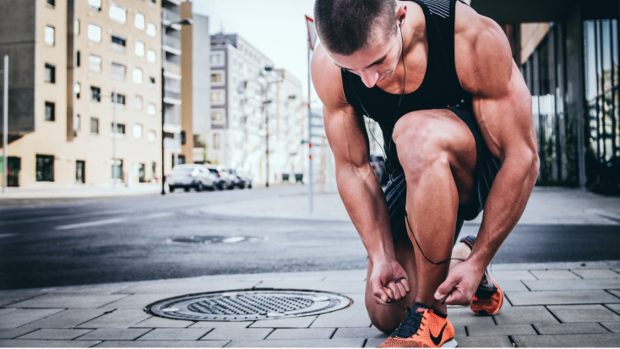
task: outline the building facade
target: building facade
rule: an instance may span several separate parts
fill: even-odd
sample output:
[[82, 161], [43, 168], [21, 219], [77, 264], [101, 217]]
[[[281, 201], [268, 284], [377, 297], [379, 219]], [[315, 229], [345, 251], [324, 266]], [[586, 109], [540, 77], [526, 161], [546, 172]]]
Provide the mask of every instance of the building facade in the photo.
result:
[[160, 36], [161, 0], [130, 1], [74, 0], [61, 1], [55, 0], [14, 1], [4, 0], [0, 2], [0, 11], [8, 15], [0, 23], [0, 55], [8, 54], [11, 61], [9, 99], [9, 185], [18, 186], [48, 185], [52, 183], [64, 185], [80, 183], [92, 184], [109, 183], [117, 179], [134, 182], [145, 182], [160, 176], [161, 136], [160, 100], [161, 52]]

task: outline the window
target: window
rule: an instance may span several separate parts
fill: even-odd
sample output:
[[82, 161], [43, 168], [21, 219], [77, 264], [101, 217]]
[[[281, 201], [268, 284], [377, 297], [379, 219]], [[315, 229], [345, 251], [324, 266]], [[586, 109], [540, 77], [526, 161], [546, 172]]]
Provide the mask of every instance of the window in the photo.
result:
[[118, 51], [124, 52], [125, 51], [126, 43], [126, 38], [119, 35], [113, 34], [111, 36], [112, 48]]
[[156, 108], [155, 104], [151, 103], [147, 106], [147, 114], [150, 115], [155, 115], [156, 113]]
[[155, 77], [151, 77], [153, 76], [149, 77], [149, 82], [152, 86], [153, 85], [156, 83]]
[[213, 135], [213, 148], [215, 149], [219, 149], [220, 147], [220, 134], [216, 133], [214, 134]]
[[45, 82], [50, 83], [55, 83], [55, 66], [51, 64], [47, 63], [45, 65]]
[[97, 118], [91, 117], [90, 120], [90, 133], [93, 134], [99, 134], [99, 119]]
[[55, 44], [55, 28], [51, 26], [46, 26], [44, 32], [44, 41], [47, 46], [54, 46]]
[[81, 27], [80, 24], [80, 20], [78, 19], [76, 19], [74, 23], [74, 31], [77, 36], [78, 34], [79, 36]]
[[210, 64], [213, 66], [219, 65], [223, 65], [224, 63], [224, 52], [215, 52], [210, 54]]
[[124, 106], [125, 104], [126, 97], [122, 94], [116, 93], [116, 99], [113, 92], [111, 96], [112, 103], [119, 104]]
[[79, 67], [80, 67], [81, 63], [81, 56], [80, 51], [77, 51], [76, 54], [76, 66]]
[[147, 53], [147, 61], [151, 63], [155, 63], [156, 61], [156, 52], [153, 50], [149, 50]]
[[76, 94], [76, 98], [79, 99], [80, 99], [81, 91], [81, 85], [80, 83], [76, 83], [74, 86], [74, 93]]
[[89, 7], [94, 10], [99, 11], [101, 10], [101, 0], [88, 0]]
[[134, 101], [134, 109], [137, 110], [142, 110], [143, 106], [143, 98], [140, 96], [135, 96]]
[[152, 36], [156, 36], [156, 30], [157, 32], [156, 25], [152, 23], [148, 23], [147, 28], [147, 35]]
[[47, 0], [46, 2], [49, 7], [54, 8], [55, 6], [55, 0]]
[[96, 42], [101, 42], [101, 27], [97, 26], [98, 25], [89, 24], [88, 29], [88, 36], [89, 40]]
[[223, 104], [224, 102], [224, 91], [222, 90], [218, 91], [212, 91], [211, 94], [211, 102], [219, 104]]
[[113, 3], [111, 3], [109, 9], [109, 17], [113, 20], [122, 24], [126, 24], [127, 11], [126, 9], [120, 6]]
[[46, 155], [40, 155], [36, 154], [36, 182], [54, 182], [54, 156]]
[[112, 61], [111, 68], [111, 77], [112, 77], [119, 80], [125, 80], [126, 74], [126, 66], [113, 62]]
[[144, 15], [140, 13], [136, 13], [135, 18], [135, 22], [134, 20], [135, 27], [142, 30], [145, 29], [145, 17]]
[[133, 71], [133, 82], [136, 83], [141, 84], [143, 79], [142, 69], [136, 68], [134, 68]]
[[213, 123], [223, 123], [224, 121], [224, 110], [212, 110], [211, 113], [211, 119]]
[[116, 134], [119, 135], [125, 135], [125, 124], [116, 123], [116, 130], [114, 127], [114, 123], [112, 123], [111, 126], [111, 132]]
[[147, 138], [149, 142], [156, 142], [156, 132], [154, 131], [149, 131]]
[[101, 100], [101, 89], [98, 87], [92, 86], [90, 87], [91, 91], [91, 101], [98, 102], [102, 101]]
[[211, 74], [211, 83], [215, 85], [223, 85], [224, 83], [224, 72], [214, 72], [212, 73]]
[[81, 118], [79, 114], [77, 114], [74, 116], [73, 125], [74, 137], [77, 137], [79, 130], [80, 132], [81, 126]]
[[143, 128], [142, 125], [138, 124], [137, 124], [133, 126], [133, 137], [136, 139], [141, 139], [142, 137]]
[[139, 41], [137, 41], [135, 45], [135, 54], [140, 57], [144, 56], [145, 50], [145, 46], [143, 42]]
[[55, 103], [46, 101], [45, 104], [45, 120], [48, 121], [55, 121]]
[[111, 165], [112, 175], [112, 179], [123, 179], [123, 160], [119, 159], [117, 159], [115, 164], [113, 159], [111, 162], [112, 166]]
[[89, 55], [89, 70], [95, 72], [100, 73], [102, 68], [101, 69], [102, 58], [98, 56], [93, 55]]

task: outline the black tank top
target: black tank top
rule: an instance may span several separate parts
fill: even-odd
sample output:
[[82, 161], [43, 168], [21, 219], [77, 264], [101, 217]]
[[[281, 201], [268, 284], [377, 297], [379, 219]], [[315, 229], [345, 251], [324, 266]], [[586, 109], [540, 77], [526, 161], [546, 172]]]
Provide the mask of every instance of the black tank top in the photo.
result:
[[387, 167], [389, 172], [399, 172], [400, 168], [395, 145], [390, 141], [395, 123], [401, 116], [413, 111], [435, 109], [455, 108], [462, 109], [472, 112], [472, 97], [470, 93], [462, 89], [455, 68], [454, 30], [455, 26], [455, 5], [457, 0], [405, 0], [417, 2], [423, 10], [425, 16], [428, 47], [428, 55], [427, 69], [422, 83], [418, 89], [403, 96], [400, 108], [397, 107], [401, 94], [392, 94], [384, 91], [377, 86], [370, 88], [366, 87], [359, 76], [344, 70], [341, 72], [345, 97], [358, 115], [366, 115], [378, 123], [383, 133], [385, 151], [388, 152]]

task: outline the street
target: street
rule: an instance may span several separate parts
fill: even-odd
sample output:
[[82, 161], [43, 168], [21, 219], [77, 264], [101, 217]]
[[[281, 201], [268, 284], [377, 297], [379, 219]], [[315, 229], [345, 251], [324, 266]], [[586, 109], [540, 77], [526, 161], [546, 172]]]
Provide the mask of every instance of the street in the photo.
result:
[[[248, 213], [249, 205], [271, 202], [296, 202], [306, 208], [305, 186], [276, 186], [268, 189], [220, 191], [198, 193], [177, 191], [165, 196], [151, 195], [117, 198], [86, 199], [37, 203], [34, 199], [26, 205], [0, 207], [0, 289], [11, 289], [96, 284], [127, 281], [138, 281], [227, 274], [362, 269], [366, 267], [366, 252], [353, 226], [347, 219], [336, 193], [316, 195], [319, 205], [333, 204], [339, 219], [312, 219], [275, 217], [266, 205]], [[494, 259], [494, 263], [533, 263], [620, 260], [620, 226], [609, 219], [609, 224], [586, 225], [520, 224], [511, 234]], [[478, 223], [466, 223], [461, 235], [477, 234]], [[258, 217], [263, 209], [265, 217]]]

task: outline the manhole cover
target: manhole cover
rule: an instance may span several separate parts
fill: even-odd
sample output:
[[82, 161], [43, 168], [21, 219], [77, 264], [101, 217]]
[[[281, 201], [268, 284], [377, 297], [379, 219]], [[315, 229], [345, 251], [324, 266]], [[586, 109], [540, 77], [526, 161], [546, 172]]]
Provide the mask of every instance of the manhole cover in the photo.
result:
[[231, 244], [243, 242], [250, 242], [265, 241], [269, 239], [266, 237], [258, 237], [236, 236], [188, 236], [184, 237], [176, 237], [167, 239], [165, 243], [185, 243], [208, 244], [218, 243]]
[[152, 314], [162, 317], [182, 320], [199, 321], [250, 321], [272, 319], [277, 319], [315, 315], [331, 312], [345, 308], [351, 304], [351, 299], [341, 295], [315, 291], [287, 290], [241, 290], [225, 292], [208, 293], [197, 295], [182, 296], [177, 298], [159, 301], [147, 307]]

